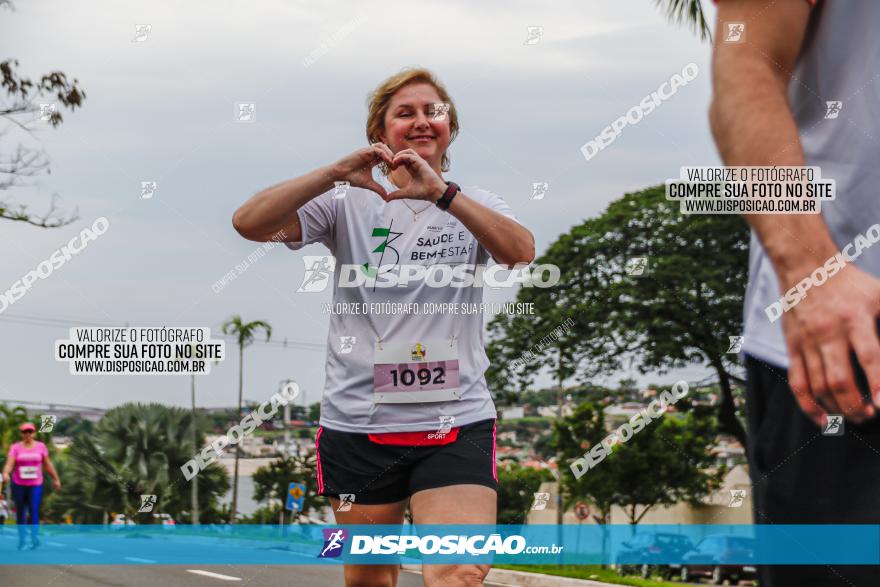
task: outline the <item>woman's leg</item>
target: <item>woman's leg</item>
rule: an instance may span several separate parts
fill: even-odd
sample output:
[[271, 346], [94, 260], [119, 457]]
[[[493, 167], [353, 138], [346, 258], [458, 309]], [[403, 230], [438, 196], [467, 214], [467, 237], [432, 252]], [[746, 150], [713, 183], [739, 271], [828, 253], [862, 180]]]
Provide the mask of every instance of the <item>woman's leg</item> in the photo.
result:
[[[369, 524], [403, 524], [406, 500], [394, 503], [377, 505], [360, 505], [353, 503], [349, 511], [336, 511], [339, 507], [340, 501], [335, 498], [330, 498], [331, 504], [337, 524], [344, 525]], [[399, 570], [399, 565], [358, 565], [346, 564], [344, 567], [345, 587], [396, 587]]]
[[16, 510], [16, 521], [19, 537], [19, 548], [21, 548], [25, 541], [26, 531], [28, 505], [28, 496], [27, 487], [18, 485], [12, 481], [11, 487], [13, 500]]
[[[494, 525], [496, 521], [497, 495], [496, 491], [486, 486], [473, 484], [463, 484], [423, 490], [412, 495], [411, 504], [414, 524], [477, 524]], [[491, 567], [489, 564], [458, 564], [454, 565], [423, 565], [423, 579], [426, 587], [460, 587], [481, 586]]]
[[29, 508], [29, 521], [31, 534], [34, 547], [39, 546], [38, 535], [39, 513], [42, 497], [43, 487], [41, 486], [36, 486], [30, 487]]

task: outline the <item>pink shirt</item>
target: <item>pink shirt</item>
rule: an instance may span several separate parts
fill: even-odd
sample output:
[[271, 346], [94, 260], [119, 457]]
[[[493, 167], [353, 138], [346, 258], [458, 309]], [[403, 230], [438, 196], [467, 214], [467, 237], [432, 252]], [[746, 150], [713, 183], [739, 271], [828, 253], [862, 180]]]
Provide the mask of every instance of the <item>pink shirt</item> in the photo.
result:
[[12, 479], [15, 484], [25, 486], [38, 486], [43, 484], [42, 464], [44, 457], [48, 457], [48, 451], [44, 443], [35, 440], [30, 447], [25, 447], [22, 442], [17, 442], [12, 445], [8, 454], [8, 459], [14, 459], [15, 464]]

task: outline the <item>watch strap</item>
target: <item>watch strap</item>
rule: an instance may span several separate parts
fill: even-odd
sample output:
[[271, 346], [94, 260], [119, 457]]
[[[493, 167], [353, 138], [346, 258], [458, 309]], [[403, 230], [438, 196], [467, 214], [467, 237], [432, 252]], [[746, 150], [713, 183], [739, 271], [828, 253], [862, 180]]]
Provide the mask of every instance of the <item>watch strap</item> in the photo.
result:
[[436, 201], [436, 205], [443, 210], [447, 210], [452, 200], [461, 188], [456, 183], [449, 181], [447, 183], [447, 188], [443, 195]]

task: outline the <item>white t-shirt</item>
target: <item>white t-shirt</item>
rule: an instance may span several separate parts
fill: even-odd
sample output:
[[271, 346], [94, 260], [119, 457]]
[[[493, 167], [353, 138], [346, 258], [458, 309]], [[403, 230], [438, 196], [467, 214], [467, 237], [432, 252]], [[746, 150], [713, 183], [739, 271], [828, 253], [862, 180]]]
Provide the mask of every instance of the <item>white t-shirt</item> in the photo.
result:
[[[489, 362], [483, 346], [483, 314], [357, 314], [333, 313], [330, 318], [324, 391], [321, 407], [320, 424], [330, 429], [360, 433], [404, 432], [438, 430], [442, 416], [453, 416], [453, 427], [496, 417], [496, 410], [484, 376]], [[487, 265], [490, 254], [455, 217], [426, 201], [408, 199], [386, 202], [372, 190], [349, 187], [344, 198], [335, 198], [333, 189], [313, 199], [298, 210], [303, 241], [285, 244], [294, 251], [317, 241], [326, 246], [337, 261], [333, 278], [333, 305], [388, 302], [404, 304], [481, 304], [483, 295], [482, 287], [430, 287], [423, 280], [412, 280], [404, 287], [338, 287], [340, 266], [368, 264], [372, 267], [390, 265]], [[461, 397], [457, 400], [411, 403], [374, 403], [374, 352], [376, 342], [413, 344], [426, 340], [453, 339], [457, 340]], [[475, 186], [461, 186], [461, 192], [477, 202], [514, 220], [513, 212], [500, 196]], [[375, 167], [373, 177], [389, 193], [398, 189]], [[354, 344], [342, 346], [342, 337]], [[416, 219], [407, 204], [417, 212]]]
[[[813, 10], [802, 50], [789, 85], [789, 102], [798, 127], [807, 165], [821, 167], [822, 178], [836, 179], [836, 200], [821, 202], [822, 216], [836, 245], [841, 249], [880, 220], [880, 197], [876, 191], [880, 175], [877, 164], [880, 159], [880, 125], [877, 117], [878, 95], [880, 87], [876, 73], [880, 68], [880, 36], [876, 32], [880, 22], [880, 2], [835, 2], [823, 2], [820, 9]], [[768, 256], [753, 232], [751, 239], [748, 286], [745, 298], [743, 352], [786, 369], [789, 362], [780, 319], [771, 323], [764, 310], [782, 295], [776, 275]], [[876, 245], [864, 250], [854, 264], [874, 276], [880, 276], [880, 246]], [[811, 245], [811, 234], [792, 235], [805, 249]], [[829, 101], [840, 102], [839, 114], [829, 116]], [[853, 56], [858, 56], [858, 66], [852, 65]]]

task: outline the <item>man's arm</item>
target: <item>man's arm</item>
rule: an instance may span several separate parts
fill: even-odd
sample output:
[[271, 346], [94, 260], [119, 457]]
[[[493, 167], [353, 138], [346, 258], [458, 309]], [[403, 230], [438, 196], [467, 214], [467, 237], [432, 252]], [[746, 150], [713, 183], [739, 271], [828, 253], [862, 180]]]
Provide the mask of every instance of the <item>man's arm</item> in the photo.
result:
[[[727, 166], [804, 166], [804, 157], [798, 131], [787, 101], [787, 87], [804, 38], [811, 7], [807, 0], [720, 0], [718, 10], [718, 23], [713, 60], [713, 96], [709, 120], [722, 158]], [[790, 362], [789, 383], [802, 410], [820, 426], [825, 413], [838, 412], [858, 421], [873, 415], [873, 406], [864, 404], [856, 386], [849, 361], [849, 349], [854, 347], [874, 393], [880, 388], [880, 349], [874, 324], [880, 305], [880, 282], [849, 264], [782, 317]], [[767, 253], [785, 292], [839, 251], [821, 215], [766, 215], [746, 215]], [[746, 43], [725, 43], [721, 31], [724, 22], [746, 22]], [[880, 406], [880, 395], [874, 401]]]

